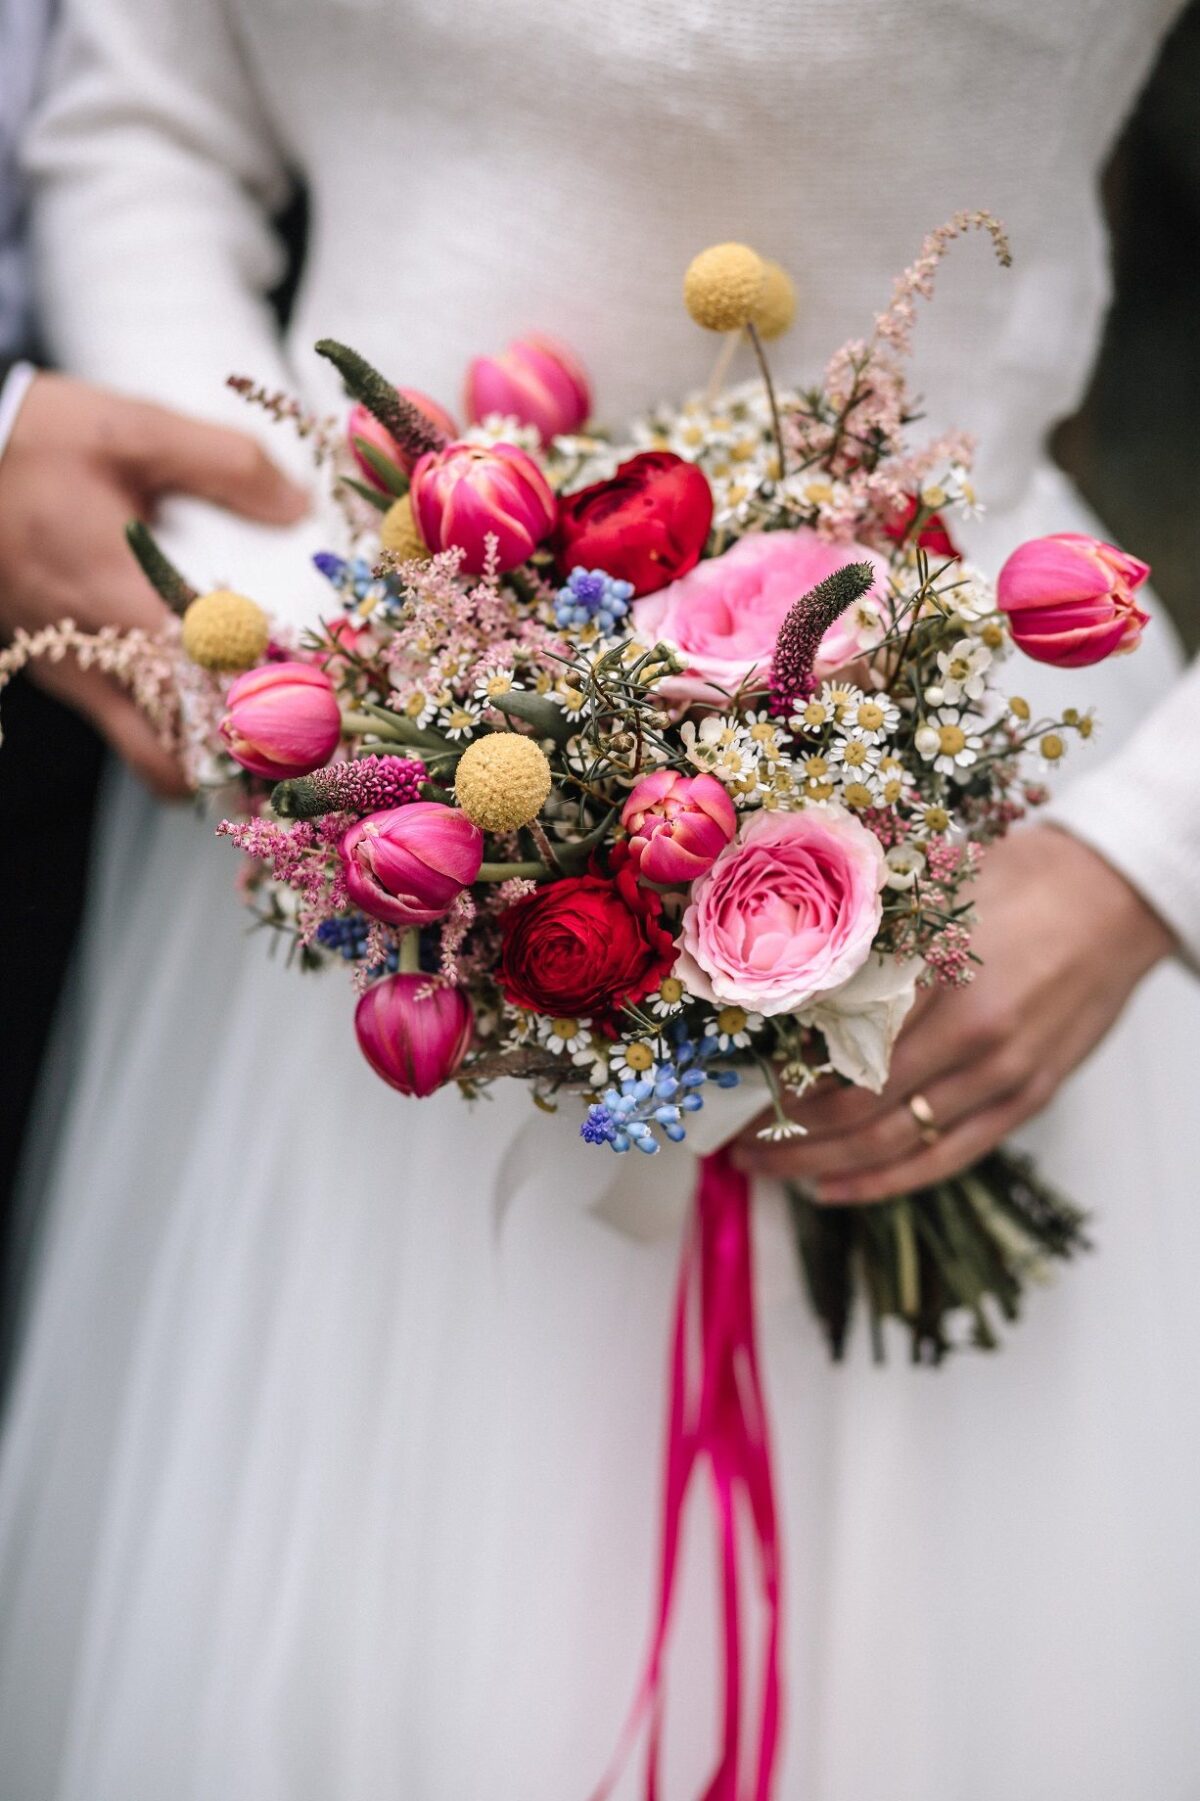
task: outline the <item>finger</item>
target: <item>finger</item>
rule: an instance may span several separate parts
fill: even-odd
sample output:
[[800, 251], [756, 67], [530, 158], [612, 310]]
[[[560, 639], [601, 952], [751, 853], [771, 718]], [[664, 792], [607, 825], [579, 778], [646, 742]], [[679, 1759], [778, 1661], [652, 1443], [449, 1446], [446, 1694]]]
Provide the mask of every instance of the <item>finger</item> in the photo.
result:
[[186, 797], [191, 791], [178, 760], [162, 747], [152, 727], [128, 695], [98, 669], [81, 669], [72, 657], [60, 663], [35, 662], [29, 672], [42, 688], [83, 716], [158, 798], [175, 800]]
[[[896, 1096], [889, 1110], [864, 1127], [836, 1135], [787, 1141], [781, 1144], [745, 1141], [736, 1147], [735, 1162], [756, 1173], [808, 1183], [854, 1175], [887, 1166], [917, 1153], [928, 1140], [928, 1127], [923, 1127], [911, 1108], [912, 1095]], [[940, 1134], [947, 1133], [962, 1120], [1018, 1091], [1028, 1078], [1025, 1062], [1011, 1049], [1004, 1054], [968, 1066], [918, 1091], [927, 1103]]]
[[144, 403], [120, 401], [116, 430], [108, 442], [126, 475], [150, 498], [174, 492], [209, 500], [247, 518], [270, 524], [292, 524], [308, 513], [308, 495], [281, 470], [253, 437]]
[[944, 1180], [973, 1164], [1047, 1104], [1056, 1084], [1040, 1078], [999, 1102], [970, 1115], [936, 1142], [886, 1166], [852, 1176], [824, 1179], [815, 1186], [815, 1200], [824, 1205], [862, 1204], [885, 1200]]
[[978, 1059], [986, 1050], [959, 1014], [953, 1025], [944, 1008], [945, 990], [921, 997], [919, 1014], [911, 1016], [897, 1041], [887, 1082], [880, 1093], [841, 1083], [822, 1084], [800, 1102], [788, 1108], [789, 1115], [803, 1125], [810, 1141], [863, 1131], [889, 1114], [914, 1091], [928, 1092], [936, 1081]]

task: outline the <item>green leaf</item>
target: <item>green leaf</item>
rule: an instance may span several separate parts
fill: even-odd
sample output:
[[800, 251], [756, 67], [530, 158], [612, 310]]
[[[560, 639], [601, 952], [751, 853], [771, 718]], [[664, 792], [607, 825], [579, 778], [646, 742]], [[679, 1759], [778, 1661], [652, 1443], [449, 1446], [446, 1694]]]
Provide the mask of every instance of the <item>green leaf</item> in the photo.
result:
[[556, 744], [565, 744], [577, 728], [566, 716], [560, 707], [548, 697], [519, 690], [512, 690], [493, 699], [492, 704], [507, 716], [519, 719], [531, 725], [542, 735], [553, 739]]
[[367, 484], [353, 477], [344, 474], [340, 479], [344, 484], [383, 514], [389, 510], [393, 500], [387, 495], [381, 493]]
[[383, 483], [388, 493], [395, 498], [401, 498], [409, 492], [410, 483], [407, 474], [389, 457], [362, 437], [355, 435], [353, 442], [355, 449]]

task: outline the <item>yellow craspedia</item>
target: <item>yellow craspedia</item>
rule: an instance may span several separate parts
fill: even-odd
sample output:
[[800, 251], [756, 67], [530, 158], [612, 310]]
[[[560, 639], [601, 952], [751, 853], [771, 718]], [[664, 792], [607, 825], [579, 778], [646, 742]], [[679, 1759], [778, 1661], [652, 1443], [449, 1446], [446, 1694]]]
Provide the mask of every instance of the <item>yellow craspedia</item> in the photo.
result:
[[793, 323], [797, 304], [796, 290], [790, 277], [780, 265], [772, 261], [766, 261], [764, 285], [753, 315], [753, 322], [762, 340], [773, 340], [787, 331]]
[[401, 561], [428, 560], [431, 554], [423, 539], [417, 526], [410, 497], [406, 494], [394, 501], [382, 518], [380, 526], [381, 547]]
[[459, 761], [455, 783], [457, 803], [470, 821], [484, 831], [495, 832], [519, 829], [535, 819], [551, 790], [551, 768], [543, 751], [533, 739], [513, 732], [494, 732], [471, 743]]
[[762, 300], [767, 278], [767, 265], [749, 246], [738, 243], [725, 243], [709, 247], [694, 258], [685, 273], [683, 290], [686, 307], [693, 320], [708, 330], [723, 332], [740, 329], [753, 319]]
[[182, 642], [185, 653], [194, 662], [208, 669], [222, 671], [243, 671], [256, 665], [265, 653], [269, 639], [269, 621], [264, 611], [253, 600], [229, 590], [219, 589], [199, 596], [188, 605], [182, 620]]

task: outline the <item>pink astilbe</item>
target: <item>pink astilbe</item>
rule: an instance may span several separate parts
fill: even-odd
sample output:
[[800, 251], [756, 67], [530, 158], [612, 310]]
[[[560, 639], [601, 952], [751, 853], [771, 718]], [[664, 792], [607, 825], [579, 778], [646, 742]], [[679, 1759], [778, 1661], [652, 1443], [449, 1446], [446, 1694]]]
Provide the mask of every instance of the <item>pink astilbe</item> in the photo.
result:
[[190, 667], [180, 648], [178, 620], [168, 620], [159, 634], [152, 635], [140, 629], [124, 631], [109, 625], [94, 633], [82, 632], [71, 619], [66, 619], [33, 632], [18, 627], [10, 644], [0, 650], [0, 690], [29, 663], [39, 659], [58, 664], [71, 654], [83, 670], [93, 667], [121, 682], [154, 729], [161, 746], [173, 755], [182, 756], [187, 748], [187, 730], [180, 702], [181, 674]]
[[302, 944], [311, 943], [321, 923], [347, 906], [348, 900], [338, 847], [347, 823], [344, 815], [327, 815], [315, 821], [301, 821], [289, 827], [261, 817], [244, 820], [223, 820], [216, 829], [217, 836], [226, 838], [247, 856], [268, 866], [273, 879], [299, 896], [298, 933]]

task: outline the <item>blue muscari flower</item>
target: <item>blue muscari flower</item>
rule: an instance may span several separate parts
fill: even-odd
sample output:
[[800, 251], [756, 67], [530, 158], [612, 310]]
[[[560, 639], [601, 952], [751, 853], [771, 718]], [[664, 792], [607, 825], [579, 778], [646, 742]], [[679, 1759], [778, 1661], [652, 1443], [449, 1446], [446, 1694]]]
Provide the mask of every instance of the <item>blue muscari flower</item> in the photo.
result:
[[704, 1106], [700, 1089], [710, 1080], [725, 1088], [735, 1086], [740, 1078], [734, 1069], [715, 1070], [706, 1067], [717, 1049], [702, 1040], [692, 1040], [682, 1022], [676, 1023], [676, 1050], [670, 1058], [660, 1061], [641, 1078], [626, 1080], [605, 1092], [602, 1101], [592, 1105], [580, 1130], [584, 1140], [592, 1144], [607, 1144], [618, 1153], [634, 1148], [651, 1155], [661, 1148], [656, 1129], [673, 1143], [685, 1139], [684, 1115], [698, 1111]]
[[[370, 922], [361, 914], [352, 913], [326, 919], [317, 927], [316, 940], [323, 948], [339, 955], [348, 962], [359, 961], [366, 955]], [[382, 963], [372, 966], [368, 972], [372, 980], [399, 970], [399, 955], [397, 947], [391, 947]]]
[[339, 594], [347, 610], [354, 610], [370, 599], [377, 604], [392, 605], [398, 600], [396, 590], [387, 580], [376, 577], [369, 561], [361, 557], [346, 559], [330, 552], [317, 552], [313, 558], [314, 565]]
[[602, 634], [607, 636], [614, 632], [618, 621], [627, 615], [634, 586], [627, 581], [615, 579], [600, 570], [587, 570], [577, 565], [571, 572], [565, 585], [558, 591], [555, 610], [556, 623], [561, 628], [581, 628], [593, 623]]

